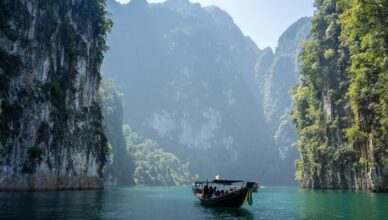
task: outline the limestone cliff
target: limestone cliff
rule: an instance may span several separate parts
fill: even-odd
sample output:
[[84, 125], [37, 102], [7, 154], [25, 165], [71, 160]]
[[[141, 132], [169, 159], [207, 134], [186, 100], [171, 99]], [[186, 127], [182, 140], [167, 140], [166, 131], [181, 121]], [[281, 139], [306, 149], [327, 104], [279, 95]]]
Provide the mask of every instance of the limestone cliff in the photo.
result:
[[104, 175], [104, 179], [105, 185], [132, 185], [135, 183], [132, 178], [135, 166], [131, 158], [127, 149], [127, 144], [124, 136], [122, 127], [123, 125], [123, 94], [119, 93], [115, 87], [113, 81], [104, 79], [101, 84], [100, 91], [100, 95], [102, 99], [102, 109], [104, 120], [104, 130], [109, 143], [108, 145], [111, 150], [111, 153], [107, 162], [107, 166]]
[[45, 190], [102, 188], [102, 172], [104, 167], [107, 143], [101, 125], [102, 116], [97, 101], [97, 97], [100, 80], [100, 65], [102, 61], [106, 32], [110, 25], [106, 18], [104, 0], [92, 0], [88, 1], [78, 0], [67, 1], [57, 0], [44, 1], [30, 0], [2, 0], [0, 4], [0, 190]]
[[[190, 172], [200, 174], [201, 178], [212, 178], [216, 173], [226, 178], [243, 178], [258, 179], [264, 184], [280, 184], [279, 176], [284, 176], [284, 171], [278, 166], [279, 156], [273, 146], [272, 138], [267, 132], [263, 112], [259, 102], [260, 98], [254, 76], [254, 67], [260, 51], [252, 41], [244, 35], [226, 12], [216, 7], [202, 7], [197, 3], [191, 3], [187, 0], [169, 0], [162, 3], [148, 4], [146, 0], [136, 0], [122, 5], [112, 0], [107, 2], [107, 9], [111, 12], [114, 26], [108, 40], [110, 48], [102, 67], [107, 76], [113, 78], [124, 95], [124, 100], [127, 107], [124, 112], [124, 117], [134, 131], [143, 137], [154, 140], [163, 151], [172, 153], [183, 162], [190, 162]], [[257, 167], [257, 169], [245, 169], [248, 167]], [[145, 155], [141, 160], [149, 158]]]
[[300, 182], [302, 187], [322, 188], [367, 189], [388, 192], [388, 100], [387, 90], [388, 86], [388, 40], [386, 28], [386, 19], [388, 15], [388, 1], [380, 1], [318, 0], [314, 2], [317, 9], [312, 20], [311, 39], [303, 43], [300, 59], [302, 63], [300, 71], [301, 79], [300, 83], [293, 91], [294, 104], [292, 115], [298, 137], [297, 145], [300, 152], [300, 157], [296, 164], [296, 177]]
[[182, 161], [172, 153], [166, 152], [153, 140], [142, 137], [130, 128], [129, 124], [123, 124], [123, 99], [124, 95], [118, 91], [113, 82], [113, 81], [104, 79], [101, 84], [100, 90], [100, 94], [104, 119], [104, 129], [109, 143], [108, 145], [111, 151], [104, 174], [104, 181], [105, 185], [149, 185], [158, 186], [163, 185], [168, 186], [189, 184], [189, 173], [188, 168], [189, 164]]
[[255, 71], [255, 77], [260, 89], [260, 94], [262, 97], [262, 105], [269, 131], [274, 138], [277, 149], [282, 160], [282, 169], [287, 171], [283, 178], [293, 179], [294, 168], [293, 164], [297, 154], [297, 150], [291, 147], [296, 138], [293, 125], [290, 119], [291, 105], [291, 97], [290, 92], [291, 88], [297, 84], [299, 78], [298, 74], [297, 55], [299, 48], [298, 46], [302, 40], [306, 39], [311, 27], [311, 18], [304, 17], [292, 24], [280, 37], [275, 52], [268, 48], [262, 51], [257, 61]]

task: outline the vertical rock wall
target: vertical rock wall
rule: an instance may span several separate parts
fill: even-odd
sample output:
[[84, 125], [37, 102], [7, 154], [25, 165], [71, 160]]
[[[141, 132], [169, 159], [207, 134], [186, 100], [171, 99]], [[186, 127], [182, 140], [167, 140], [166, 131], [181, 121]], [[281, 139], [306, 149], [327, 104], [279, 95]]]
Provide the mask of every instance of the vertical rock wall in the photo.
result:
[[385, 24], [388, 13], [383, 9], [388, 8], [388, 2], [380, 1], [318, 0], [314, 2], [317, 9], [312, 20], [312, 27], [309, 39], [302, 44], [302, 50], [300, 56], [301, 65], [300, 72], [301, 77], [300, 84], [292, 90], [294, 100], [292, 117], [298, 136], [297, 144], [300, 156], [296, 163], [296, 177], [300, 182], [302, 187], [317, 188], [368, 189], [379, 192], [388, 192], [388, 142], [387, 87], [388, 83], [387, 72], [387, 47], [388, 43]]
[[0, 4], [0, 190], [45, 190], [102, 188], [102, 173], [105, 161], [106, 141], [101, 125], [102, 117], [97, 101], [97, 97], [100, 80], [100, 65], [102, 61], [106, 31], [109, 25], [104, 9], [104, 1], [98, 0], [85, 1], [81, 0], [64, 1], [54, 0], [47, 1], [31, 0], [2, 0]]
[[104, 128], [106, 136], [109, 142], [109, 145], [111, 149], [111, 153], [106, 165], [106, 169], [104, 173], [104, 181], [105, 185], [118, 185], [123, 186], [134, 185], [135, 183], [132, 178], [135, 166], [127, 149], [127, 144], [123, 132], [123, 94], [119, 93], [112, 81], [106, 79], [101, 82], [100, 93], [102, 97], [102, 110], [104, 118]]

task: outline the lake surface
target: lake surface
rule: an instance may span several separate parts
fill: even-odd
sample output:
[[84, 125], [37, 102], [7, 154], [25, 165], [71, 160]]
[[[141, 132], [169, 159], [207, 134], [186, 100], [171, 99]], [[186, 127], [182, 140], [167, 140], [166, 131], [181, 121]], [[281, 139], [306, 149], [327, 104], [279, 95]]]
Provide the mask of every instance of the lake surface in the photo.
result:
[[79, 191], [57, 192], [0, 192], [0, 219], [134, 219], [138, 220], [159, 219], [173, 220], [178, 219], [309, 219], [388, 219], [388, 194], [377, 194], [369, 192], [362, 192], [302, 189], [295, 187], [269, 187], [261, 189], [258, 193], [253, 194], [253, 206], [244, 205], [242, 209], [225, 209], [204, 207], [198, 203], [192, 194], [190, 187], [134, 187], [132, 188], [108, 188], [102, 191]]

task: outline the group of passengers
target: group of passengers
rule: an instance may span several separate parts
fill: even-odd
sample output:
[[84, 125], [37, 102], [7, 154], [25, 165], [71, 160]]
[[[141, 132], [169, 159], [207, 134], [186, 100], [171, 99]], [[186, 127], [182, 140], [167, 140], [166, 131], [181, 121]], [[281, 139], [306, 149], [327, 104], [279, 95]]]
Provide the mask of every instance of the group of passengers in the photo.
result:
[[216, 197], [221, 196], [230, 192], [232, 192], [236, 190], [236, 188], [235, 187], [231, 187], [229, 191], [227, 190], [218, 190], [216, 186], [212, 187], [211, 185], [210, 187], [206, 184], [203, 189], [203, 197], [210, 198], [214, 196]]

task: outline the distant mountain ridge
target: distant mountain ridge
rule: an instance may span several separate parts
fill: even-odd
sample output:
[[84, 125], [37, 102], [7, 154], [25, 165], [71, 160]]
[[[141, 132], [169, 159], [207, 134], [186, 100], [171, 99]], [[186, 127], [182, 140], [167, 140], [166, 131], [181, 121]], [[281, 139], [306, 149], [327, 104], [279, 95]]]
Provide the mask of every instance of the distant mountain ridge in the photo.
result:
[[255, 75], [262, 99], [262, 104], [266, 122], [275, 142], [274, 148], [278, 148], [277, 149], [284, 165], [284, 170], [290, 179], [294, 177], [294, 161], [298, 154], [297, 149], [291, 147], [296, 140], [296, 136], [293, 125], [290, 118], [292, 103], [290, 91], [299, 81], [297, 56], [299, 53], [299, 45], [303, 40], [307, 39], [311, 26], [311, 18], [305, 16], [294, 23], [280, 36], [277, 47], [274, 52], [269, 48], [265, 49], [258, 58], [255, 69]]
[[149, 4], [145, 1], [137, 0], [124, 5], [109, 0], [107, 7], [112, 15], [114, 27], [108, 39], [111, 50], [107, 53], [102, 69], [114, 81], [125, 95], [125, 118], [140, 135], [154, 139], [165, 149], [175, 154], [184, 161], [190, 161], [190, 170], [209, 178], [216, 174], [226, 177], [254, 178], [269, 183], [292, 182], [292, 177], [283, 173], [284, 168], [271, 132], [264, 116], [260, 86], [255, 79], [255, 68], [257, 60], [265, 54], [267, 50], [259, 50], [252, 40], [244, 35], [226, 12], [216, 7], [205, 7], [182, 0], [171, 0], [157, 4]]
[[[307, 39], [309, 31], [311, 27], [311, 18], [305, 17], [293, 23], [280, 37], [274, 54], [270, 48], [265, 49], [258, 59], [256, 66], [256, 77], [258, 85], [260, 89], [260, 93], [263, 98], [263, 104], [262, 102], [265, 117], [271, 128], [273, 133], [281, 132], [282, 126], [286, 126], [289, 127], [287, 132], [294, 133], [290, 130], [293, 130], [289, 117], [291, 109], [291, 98], [290, 89], [299, 82], [298, 69], [297, 55], [299, 52], [299, 45], [301, 41]], [[287, 141], [284, 145], [291, 146], [292, 141]], [[285, 137], [295, 136], [294, 134], [290, 134]], [[284, 136], [280, 134], [276, 134], [279, 136]]]

